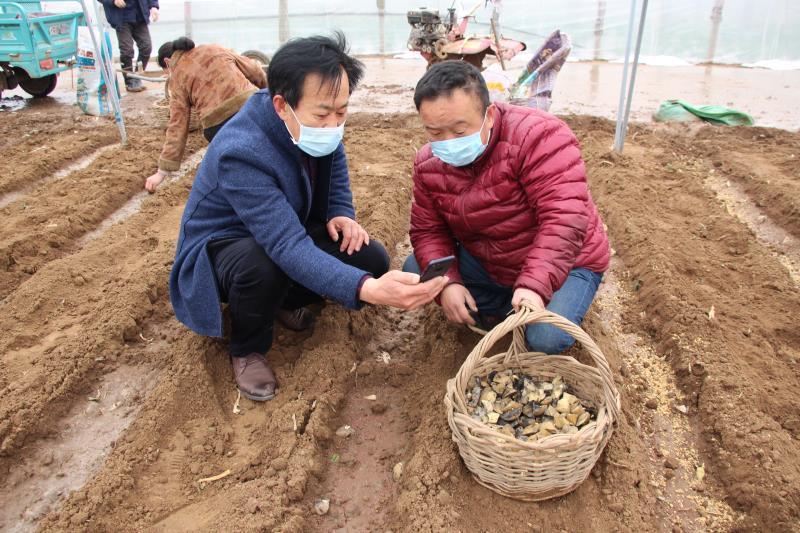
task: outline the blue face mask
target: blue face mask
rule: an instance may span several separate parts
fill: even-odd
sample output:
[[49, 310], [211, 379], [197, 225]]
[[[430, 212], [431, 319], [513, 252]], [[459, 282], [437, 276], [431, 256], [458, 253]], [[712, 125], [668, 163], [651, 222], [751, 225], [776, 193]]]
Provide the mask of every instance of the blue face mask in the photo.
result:
[[473, 134], [461, 137], [440, 141], [432, 141], [431, 146], [433, 154], [444, 162], [453, 166], [459, 167], [468, 165], [475, 161], [485, 150], [487, 145], [482, 143], [481, 134], [488, 113], [487, 109], [481, 128]]
[[309, 127], [302, 124], [297, 117], [291, 106], [287, 105], [300, 126], [300, 137], [299, 141], [294, 139], [289, 131], [290, 135], [294, 144], [304, 152], [313, 157], [321, 157], [326, 156], [334, 152], [342, 141], [344, 129], [344, 122], [336, 128], [329, 128]]

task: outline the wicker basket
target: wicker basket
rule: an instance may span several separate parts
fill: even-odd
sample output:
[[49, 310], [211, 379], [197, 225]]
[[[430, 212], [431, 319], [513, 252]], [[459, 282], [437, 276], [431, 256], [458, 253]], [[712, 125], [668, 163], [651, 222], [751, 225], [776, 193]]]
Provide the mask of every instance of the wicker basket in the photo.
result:
[[[163, 99], [153, 102], [153, 113], [156, 119], [166, 127], [170, 117], [169, 100], [167, 99]], [[201, 129], [201, 121], [194, 109], [190, 109], [190, 114], [189, 127], [188, 131], [192, 132]]]
[[[486, 335], [475, 347], [452, 379], [448, 381], [444, 403], [453, 438], [467, 467], [479, 483], [505, 496], [526, 501], [539, 501], [563, 495], [575, 489], [586, 479], [610, 438], [620, 410], [619, 396], [605, 357], [595, 343], [581, 328], [556, 314], [524, 307], [521, 311], [512, 315]], [[558, 434], [536, 441], [522, 441], [499, 432], [472, 418], [467, 411], [465, 393], [471, 376], [512, 368], [543, 379], [560, 375], [579, 398], [591, 400], [598, 408], [597, 418], [573, 434]], [[524, 338], [524, 326], [533, 323], [551, 324], [572, 335], [589, 353], [595, 366], [584, 365], [571, 357], [527, 352]], [[496, 342], [513, 330], [513, 342], [506, 352], [489, 357], [484, 357]]]

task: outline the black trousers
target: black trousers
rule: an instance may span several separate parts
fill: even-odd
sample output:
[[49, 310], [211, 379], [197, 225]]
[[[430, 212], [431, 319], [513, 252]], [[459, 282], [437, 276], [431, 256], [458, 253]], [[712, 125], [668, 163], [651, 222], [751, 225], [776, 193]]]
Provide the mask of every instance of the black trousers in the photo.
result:
[[217, 125], [208, 127], [203, 130], [203, 134], [206, 140], [210, 143], [216, 135], [221, 129], [234, 115], [226, 119]]
[[[231, 321], [230, 354], [235, 357], [254, 353], [266, 353], [272, 345], [274, 322], [277, 312], [281, 309], [293, 310], [313, 303], [322, 302], [323, 298], [310, 290], [294, 282], [268, 257], [263, 249], [252, 237], [215, 241], [208, 244], [223, 302], [228, 302]], [[379, 277], [389, 270], [389, 256], [382, 244], [371, 239], [369, 245], [364, 245], [361, 250], [350, 255], [339, 251], [340, 243], [332, 241], [324, 224], [311, 222], [307, 227], [307, 231], [318, 248], [344, 262]]]
[[122, 27], [116, 30], [116, 34], [119, 42], [120, 60], [121, 66], [123, 70], [132, 70], [134, 54], [134, 41], [139, 51], [139, 60], [145, 69], [147, 65], [152, 51], [152, 44], [148, 26], [146, 22], [140, 22], [138, 23], [123, 23]]

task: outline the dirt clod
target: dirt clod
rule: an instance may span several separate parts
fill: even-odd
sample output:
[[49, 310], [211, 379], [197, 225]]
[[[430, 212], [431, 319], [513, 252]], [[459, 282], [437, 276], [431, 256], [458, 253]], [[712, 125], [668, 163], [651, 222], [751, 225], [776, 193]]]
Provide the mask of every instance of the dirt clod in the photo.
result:
[[247, 501], [245, 508], [248, 513], [253, 514], [257, 513], [260, 509], [259, 503], [257, 499], [251, 496]]
[[279, 457], [271, 461], [270, 465], [276, 472], [280, 472], [286, 469], [288, 465], [287, 461], [284, 457]]
[[349, 437], [355, 433], [355, 430], [349, 425], [343, 425], [336, 430], [336, 435], [340, 437], [346, 438]]
[[608, 504], [608, 509], [613, 512], [618, 514], [622, 513], [624, 508], [622, 503], [616, 502], [612, 502]]
[[706, 374], [706, 370], [704, 364], [701, 362], [693, 362], [691, 366], [691, 373], [696, 376], [701, 377], [699, 376], [704, 376]]
[[403, 462], [399, 462], [394, 465], [392, 472], [392, 477], [395, 482], [399, 482], [402, 477], [404, 469], [404, 464]]

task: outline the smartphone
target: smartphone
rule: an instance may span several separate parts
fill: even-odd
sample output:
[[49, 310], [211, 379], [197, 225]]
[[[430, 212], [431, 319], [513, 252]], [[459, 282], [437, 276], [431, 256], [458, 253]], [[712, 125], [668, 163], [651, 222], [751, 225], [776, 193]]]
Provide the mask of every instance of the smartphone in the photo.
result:
[[435, 259], [430, 262], [421, 277], [419, 282], [423, 283], [437, 277], [445, 275], [454, 261], [456, 256], [451, 256]]

